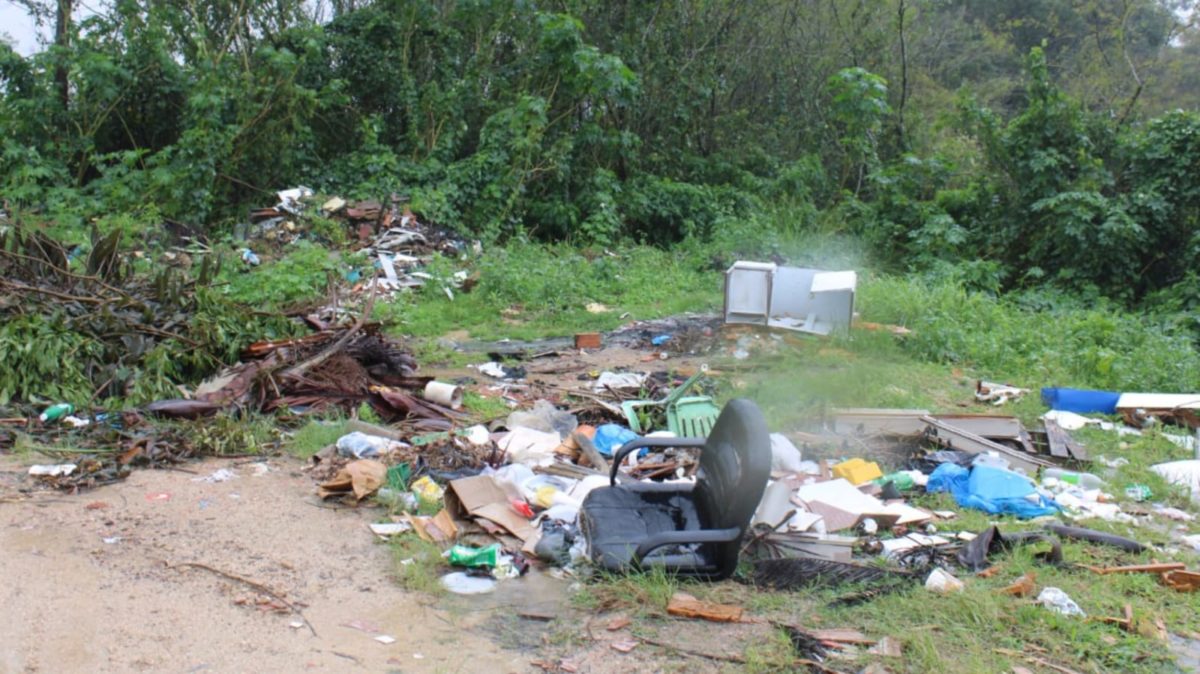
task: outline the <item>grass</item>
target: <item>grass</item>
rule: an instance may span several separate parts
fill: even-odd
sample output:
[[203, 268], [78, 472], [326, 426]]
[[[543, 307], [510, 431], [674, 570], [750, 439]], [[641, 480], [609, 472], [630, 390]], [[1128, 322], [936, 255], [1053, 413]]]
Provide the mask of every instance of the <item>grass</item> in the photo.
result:
[[344, 259], [341, 254], [306, 241], [300, 241], [284, 249], [274, 259], [264, 251], [258, 251], [265, 260], [260, 267], [249, 267], [241, 262], [239, 251], [231, 251], [226, 255], [219, 279], [221, 293], [230, 299], [261, 310], [267, 310], [318, 299], [327, 294], [331, 280], [340, 280], [345, 273], [355, 265], [362, 266], [363, 260], [352, 257]]
[[[533, 339], [545, 336], [559, 336], [581, 331], [609, 330], [628, 320], [659, 317], [689, 311], [712, 310], [719, 301], [720, 275], [698, 269], [696, 260], [649, 247], [632, 247], [612, 253], [602, 251], [590, 253], [559, 245], [554, 246], [516, 242], [490, 251], [468, 264], [471, 270], [479, 273], [479, 283], [468, 293], [458, 292], [452, 301], [444, 294], [440, 283], [431, 283], [418, 292], [402, 296], [376, 310], [380, 317], [393, 321], [397, 332], [417, 337], [435, 338], [452, 331], [466, 331], [473, 339]], [[589, 313], [588, 304], [601, 303], [613, 309], [603, 313]]]
[[512, 410], [504, 398], [497, 396], [485, 396], [473, 391], [466, 391], [463, 397], [463, 407], [471, 416], [474, 421], [482, 422], [507, 416]]
[[[968, 578], [965, 592], [946, 596], [934, 595], [919, 587], [906, 592], [885, 596], [860, 607], [832, 609], [820, 604], [807, 621], [820, 620], [821, 624], [852, 626], [874, 636], [891, 635], [903, 644], [907, 671], [950, 671], [973, 672], [1000, 671], [1022, 663], [1021, 658], [1003, 652], [1040, 653], [1045, 659], [1070, 666], [1105, 671], [1168, 671], [1169, 656], [1158, 642], [1122, 633], [1111, 625], [1059, 615], [1031, 601], [1002, 594], [997, 591], [1028, 571], [1037, 574], [1038, 587], [1059, 587], [1078, 602], [1090, 616], [1119, 616], [1123, 605], [1132, 602], [1137, 617], [1162, 617], [1172, 629], [1194, 629], [1200, 616], [1189, 597], [1164, 589], [1153, 576], [1141, 575], [1098, 576], [1082, 570], [1049, 567], [1035, 562], [1029, 549], [1021, 548], [995, 559], [1001, 571], [991, 578]], [[1118, 555], [1071, 542], [1063, 546], [1067, 560], [1118, 559]]]
[[1022, 303], [1022, 297], [997, 298], [986, 294], [969, 292], [949, 281], [931, 282], [909, 277], [868, 277], [858, 293], [859, 309], [868, 320], [905, 325], [916, 332], [903, 342], [905, 350], [921, 361], [954, 364], [977, 371], [982, 377], [1030, 387], [1069, 386], [1125, 391], [1189, 392], [1200, 377], [1200, 353], [1191, 334], [1178, 328], [1174, 318], [1132, 314], [1101, 306], [1084, 308], [1068, 298], [1056, 297], [1054, 302]]
[[447, 569], [439, 547], [414, 535], [395, 536], [390, 542], [395, 562], [395, 576], [399, 584], [406, 589], [435, 597], [445, 596], [448, 592], [442, 584], [440, 579]]
[[285, 446], [290, 453], [302, 459], [306, 459], [328, 446], [335, 444], [337, 440], [348, 432], [347, 423], [344, 419], [336, 418], [334, 419], [310, 419], [292, 433]]
[[916, 361], [889, 335], [856, 332], [851, 336], [832, 341], [788, 336], [777, 342], [768, 338], [756, 340], [762, 350], [749, 360], [753, 365], [731, 375], [732, 394], [756, 400], [774, 428], [789, 428], [822, 416], [834, 407], [945, 408], [961, 400], [971, 400], [975, 383], [966, 376], [954, 376], [945, 366]]
[[586, 584], [572, 596], [573, 603], [581, 608], [597, 611], [623, 610], [640, 617], [665, 615], [667, 604], [673, 594], [684, 584], [677, 578], [665, 573], [660, 568], [642, 574], [622, 575], [599, 572], [593, 582]]
[[249, 413], [238, 418], [228, 414], [219, 414], [213, 417], [196, 421], [178, 422], [181, 427], [185, 428], [196, 452], [215, 456], [259, 453], [277, 448], [281, 437], [281, 432], [272, 416]]

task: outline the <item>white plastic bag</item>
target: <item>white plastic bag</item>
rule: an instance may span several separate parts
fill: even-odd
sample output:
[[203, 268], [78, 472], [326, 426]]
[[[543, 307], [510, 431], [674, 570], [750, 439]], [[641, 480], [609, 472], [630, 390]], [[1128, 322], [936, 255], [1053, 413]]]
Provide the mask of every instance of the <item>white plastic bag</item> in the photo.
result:
[[1054, 587], [1045, 587], [1037, 597], [1037, 602], [1054, 611], [1067, 616], [1073, 616], [1086, 617], [1084, 611], [1061, 589]]

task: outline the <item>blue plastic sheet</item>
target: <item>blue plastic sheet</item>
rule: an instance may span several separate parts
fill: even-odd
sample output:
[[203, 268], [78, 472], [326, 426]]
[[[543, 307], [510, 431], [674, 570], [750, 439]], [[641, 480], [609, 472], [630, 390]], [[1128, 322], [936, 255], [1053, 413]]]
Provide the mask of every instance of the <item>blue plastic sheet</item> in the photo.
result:
[[951, 463], [944, 463], [930, 475], [926, 489], [929, 493], [948, 491], [960, 506], [973, 508], [992, 514], [1009, 514], [1024, 518], [1055, 514], [1058, 510], [1057, 504], [1052, 500], [1037, 494], [1035, 486], [1027, 477], [1005, 469], [981, 465], [970, 469]]

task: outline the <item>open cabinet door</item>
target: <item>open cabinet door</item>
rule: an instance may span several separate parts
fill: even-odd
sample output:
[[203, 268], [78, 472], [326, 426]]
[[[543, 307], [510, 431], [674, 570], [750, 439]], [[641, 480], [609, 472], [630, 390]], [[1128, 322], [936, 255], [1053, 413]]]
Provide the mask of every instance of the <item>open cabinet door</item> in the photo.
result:
[[776, 264], [738, 261], [726, 272], [725, 313], [725, 322], [766, 325], [771, 303], [771, 292]]

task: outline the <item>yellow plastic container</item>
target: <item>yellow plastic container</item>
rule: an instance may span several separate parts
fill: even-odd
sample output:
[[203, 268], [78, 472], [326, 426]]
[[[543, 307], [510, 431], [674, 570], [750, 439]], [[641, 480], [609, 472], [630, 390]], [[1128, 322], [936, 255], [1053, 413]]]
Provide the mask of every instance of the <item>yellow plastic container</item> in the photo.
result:
[[874, 462], [868, 462], [860, 458], [854, 458], [838, 464], [832, 468], [832, 473], [835, 478], [842, 478], [857, 486], [875, 479], [882, 477], [882, 472], [878, 464]]

